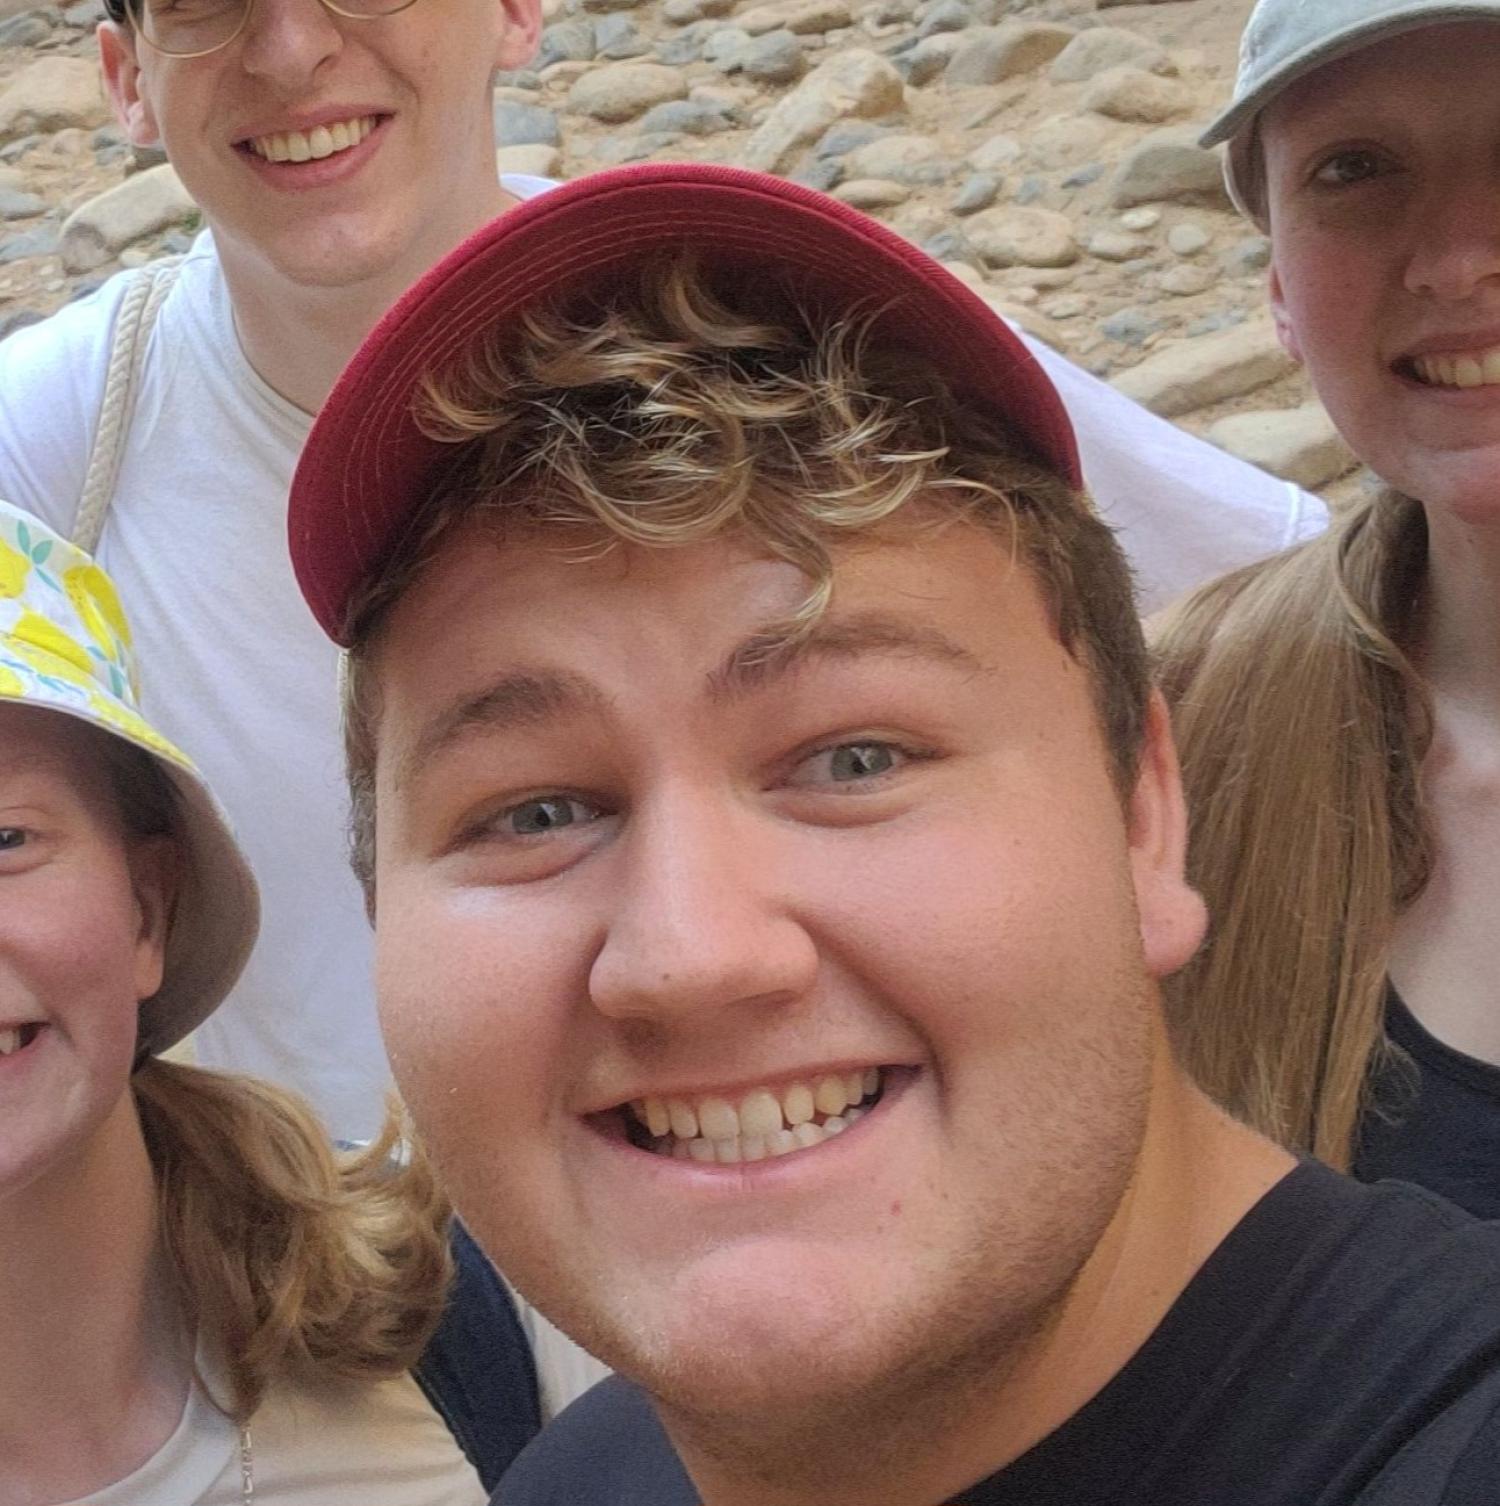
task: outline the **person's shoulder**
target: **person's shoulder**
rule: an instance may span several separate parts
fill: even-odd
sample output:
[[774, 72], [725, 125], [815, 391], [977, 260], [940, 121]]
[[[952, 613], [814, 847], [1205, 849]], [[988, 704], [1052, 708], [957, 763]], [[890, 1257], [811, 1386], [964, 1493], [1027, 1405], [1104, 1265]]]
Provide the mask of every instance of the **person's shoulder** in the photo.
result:
[[640, 1388], [618, 1376], [610, 1376], [567, 1408], [525, 1449], [503, 1478], [494, 1502], [509, 1506], [697, 1506], [698, 1496], [660, 1424], [650, 1399]]

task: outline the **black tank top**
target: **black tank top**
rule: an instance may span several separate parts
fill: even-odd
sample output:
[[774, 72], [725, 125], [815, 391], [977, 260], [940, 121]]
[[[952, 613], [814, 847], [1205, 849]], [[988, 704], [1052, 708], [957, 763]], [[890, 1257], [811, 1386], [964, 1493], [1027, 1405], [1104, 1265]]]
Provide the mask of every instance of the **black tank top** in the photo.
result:
[[1484, 1219], [1500, 1219], [1500, 1068], [1465, 1054], [1436, 1039], [1413, 1015], [1393, 987], [1388, 987], [1386, 1022], [1388, 1038], [1406, 1053], [1410, 1064], [1394, 1063], [1376, 1076], [1372, 1106], [1362, 1123], [1353, 1171], [1362, 1181], [1397, 1178], [1430, 1188]]

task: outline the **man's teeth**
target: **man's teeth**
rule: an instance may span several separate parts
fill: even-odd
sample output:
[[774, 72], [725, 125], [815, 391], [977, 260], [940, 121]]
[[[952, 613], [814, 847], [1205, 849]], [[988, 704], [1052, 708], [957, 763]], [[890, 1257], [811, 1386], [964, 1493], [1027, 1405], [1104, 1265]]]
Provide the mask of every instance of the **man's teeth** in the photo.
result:
[[375, 127], [377, 117], [367, 116], [326, 126], [319, 126], [308, 132], [293, 131], [251, 138], [249, 145], [256, 154], [271, 162], [303, 162], [322, 159], [356, 145], [363, 141]]
[[880, 1093], [881, 1071], [874, 1067], [792, 1083], [779, 1089], [755, 1088], [735, 1101], [713, 1096], [690, 1099], [648, 1097], [629, 1105], [634, 1118], [649, 1134], [651, 1151], [681, 1159], [728, 1164], [772, 1158], [816, 1145], [846, 1129], [867, 1111], [866, 1102]]
[[1419, 379], [1429, 385], [1463, 388], [1471, 388], [1485, 385], [1500, 384], [1500, 346], [1489, 349], [1457, 355], [1430, 355], [1413, 358], [1412, 365]]

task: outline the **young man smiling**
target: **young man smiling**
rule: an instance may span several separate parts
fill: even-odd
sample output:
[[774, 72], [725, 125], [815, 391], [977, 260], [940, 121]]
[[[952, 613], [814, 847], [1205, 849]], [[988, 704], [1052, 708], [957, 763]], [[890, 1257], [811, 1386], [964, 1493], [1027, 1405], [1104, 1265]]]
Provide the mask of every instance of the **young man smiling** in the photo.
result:
[[1015, 337], [961, 285], [881, 227], [811, 192], [733, 169], [654, 167], [601, 175], [514, 211], [438, 267], [382, 323], [335, 389], [309, 441], [291, 495], [293, 561], [313, 613], [349, 654], [346, 715], [358, 869], [375, 909], [379, 1005], [398, 1081], [471, 1227], [535, 1304], [622, 1373], [578, 1404], [506, 1478], [504, 1505], [698, 1501], [714, 1506], [1067, 1506], [1103, 1501], [1161, 1506], [1400, 1506], [1491, 1499], [1500, 1483], [1500, 1233], [1411, 1188], [1361, 1188], [1279, 1150], [1214, 1109], [1174, 1064], [1156, 988], [1200, 943], [1204, 909], [1183, 878], [1183, 811], [1167, 720], [1151, 692], [1123, 557], [1082, 496], [1075, 440], [1055, 391]]
[[[332, 655], [297, 602], [284, 548], [284, 495], [313, 411], [374, 321], [414, 279], [479, 225], [548, 183], [494, 176], [490, 72], [525, 62], [538, 34], [537, 0], [112, 0], [99, 40], [109, 91], [133, 141], [163, 145], [210, 226], [163, 300], [134, 383], [134, 413], [115, 442], [100, 417], [113, 332], [146, 273], [124, 273], [95, 295], [0, 345], [0, 493], [69, 534], [90, 528], [79, 495], [109, 502], [99, 553], [132, 602], [147, 663], [175, 668], [143, 689], [156, 721], [193, 744], [236, 821], [262, 884], [266, 922], [243, 983], [197, 1039], [199, 1059], [288, 1082], [319, 1105], [335, 1133], [356, 1138], [379, 1124], [388, 1076], [374, 1025], [367, 920], [344, 861]], [[1316, 532], [1327, 518], [1320, 502], [1180, 432], [1056, 355], [1041, 351], [1077, 412], [1085, 463], [1101, 505], [1121, 530], [1154, 605], [1212, 575]], [[122, 463], [114, 481], [89, 458], [118, 448]]]

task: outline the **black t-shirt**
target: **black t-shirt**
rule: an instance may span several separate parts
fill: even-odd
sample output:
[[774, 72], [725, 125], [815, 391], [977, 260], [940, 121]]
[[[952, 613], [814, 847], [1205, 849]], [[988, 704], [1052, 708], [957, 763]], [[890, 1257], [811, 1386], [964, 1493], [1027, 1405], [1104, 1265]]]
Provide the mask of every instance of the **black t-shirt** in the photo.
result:
[[1483, 1219], [1500, 1219], [1500, 1068], [1465, 1054], [1431, 1036], [1392, 987], [1387, 997], [1386, 1028], [1389, 1037], [1408, 1057], [1380, 1074], [1374, 1084], [1373, 1105], [1361, 1125], [1353, 1173], [1364, 1181], [1396, 1177], [1437, 1191]]
[[[1476, 1222], [1440, 1198], [1405, 1184], [1360, 1185], [1306, 1161], [1253, 1208], [1207, 1262], [1142, 1348], [1092, 1401], [1020, 1459], [958, 1495], [962, 1506], [1437, 1506], [1496, 1506], [1500, 1501], [1500, 1226]], [[526, 1449], [506, 1476], [495, 1500], [506, 1506], [696, 1506], [697, 1498], [642, 1392], [615, 1377], [572, 1405]]]

